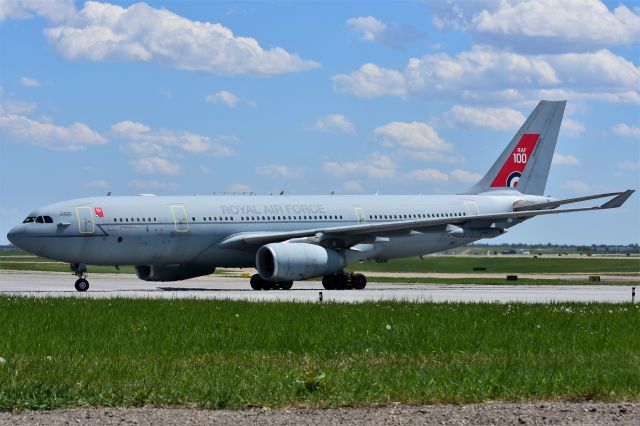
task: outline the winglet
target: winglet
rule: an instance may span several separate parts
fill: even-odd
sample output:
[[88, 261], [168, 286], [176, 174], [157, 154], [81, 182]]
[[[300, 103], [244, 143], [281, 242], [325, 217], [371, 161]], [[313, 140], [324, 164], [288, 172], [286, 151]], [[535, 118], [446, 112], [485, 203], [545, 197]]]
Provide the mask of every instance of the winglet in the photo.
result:
[[617, 208], [623, 205], [627, 200], [636, 190], [626, 190], [614, 198], [600, 206], [601, 209]]

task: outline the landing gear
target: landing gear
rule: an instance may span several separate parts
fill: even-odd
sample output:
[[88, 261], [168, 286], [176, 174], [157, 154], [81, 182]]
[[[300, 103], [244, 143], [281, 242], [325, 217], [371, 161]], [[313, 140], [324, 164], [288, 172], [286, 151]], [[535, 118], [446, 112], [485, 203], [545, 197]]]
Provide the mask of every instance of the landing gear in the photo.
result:
[[82, 278], [80, 279], [78, 279], [75, 283], [75, 287], [77, 291], [83, 292], [89, 289], [89, 283], [86, 279]]
[[87, 274], [87, 269], [85, 264], [79, 263], [72, 263], [71, 268], [73, 272], [79, 279], [75, 282], [75, 287], [77, 291], [83, 292], [89, 290], [89, 283], [86, 278]]
[[294, 281], [271, 281], [265, 280], [258, 274], [254, 274], [250, 280], [250, 284], [253, 290], [275, 290], [279, 289], [284, 290], [290, 290], [292, 287]]
[[367, 283], [366, 277], [363, 274], [357, 273], [344, 273], [339, 273], [323, 276], [322, 281], [323, 287], [328, 290], [337, 290], [352, 289], [361, 290], [365, 288]]

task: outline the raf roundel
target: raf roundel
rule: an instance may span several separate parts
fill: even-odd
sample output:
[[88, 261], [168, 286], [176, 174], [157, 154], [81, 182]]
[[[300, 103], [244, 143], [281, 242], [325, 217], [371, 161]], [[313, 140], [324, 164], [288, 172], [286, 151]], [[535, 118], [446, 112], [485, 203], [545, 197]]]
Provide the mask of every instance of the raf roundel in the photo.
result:
[[506, 186], [506, 187], [513, 188], [517, 187], [519, 181], [521, 177], [521, 173], [517, 171], [513, 171], [515, 172], [510, 173], [507, 179]]

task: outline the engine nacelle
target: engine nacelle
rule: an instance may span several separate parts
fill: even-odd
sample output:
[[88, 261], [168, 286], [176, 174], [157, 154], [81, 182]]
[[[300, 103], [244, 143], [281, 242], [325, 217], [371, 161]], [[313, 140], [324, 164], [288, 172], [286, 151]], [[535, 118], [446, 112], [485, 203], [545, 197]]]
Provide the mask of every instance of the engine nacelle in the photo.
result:
[[271, 281], [288, 281], [311, 278], [330, 274], [342, 271], [346, 265], [345, 255], [339, 251], [308, 243], [271, 243], [260, 248], [256, 255], [256, 268], [262, 278]]
[[136, 265], [135, 267], [136, 273], [139, 279], [147, 281], [177, 281], [212, 274], [215, 270], [215, 266], [192, 264], [175, 264], [173, 265]]

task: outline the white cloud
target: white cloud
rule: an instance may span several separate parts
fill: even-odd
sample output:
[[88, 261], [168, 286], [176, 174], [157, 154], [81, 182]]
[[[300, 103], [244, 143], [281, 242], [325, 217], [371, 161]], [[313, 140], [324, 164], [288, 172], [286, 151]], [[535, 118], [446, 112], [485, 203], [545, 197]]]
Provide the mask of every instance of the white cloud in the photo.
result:
[[234, 94], [226, 90], [222, 90], [213, 95], [207, 95], [204, 100], [209, 103], [222, 103], [231, 108], [235, 108], [241, 99]]
[[354, 126], [344, 115], [338, 114], [330, 114], [323, 117], [319, 118], [316, 122], [311, 125], [311, 129], [324, 132], [331, 132], [344, 133], [353, 135], [357, 134]]
[[389, 47], [401, 49], [409, 42], [424, 38], [425, 34], [418, 30], [414, 27], [409, 25], [398, 26], [384, 22], [372, 16], [364, 16], [362, 17], [349, 18], [346, 22], [347, 26], [358, 36], [359, 40], [366, 42], [378, 42]]
[[453, 150], [453, 146], [444, 141], [438, 134], [434, 128], [424, 123], [423, 122], [392, 122], [374, 129], [373, 134], [382, 145], [388, 147], [396, 147], [413, 150], [448, 152]]
[[168, 182], [152, 180], [136, 180], [129, 181], [129, 186], [132, 188], [142, 190], [174, 190], [179, 189], [180, 185], [174, 182]]
[[448, 117], [455, 123], [465, 125], [471, 125], [475, 127], [486, 128], [493, 130], [501, 131], [518, 129], [524, 122], [526, 118], [519, 111], [508, 108], [478, 108], [466, 106], [455, 105], [449, 110]]
[[254, 38], [235, 36], [231, 30], [219, 24], [189, 20], [165, 9], [154, 8], [144, 3], [136, 3], [126, 8], [112, 4], [88, 1], [80, 11], [63, 25], [45, 29], [45, 35], [61, 55], [70, 60], [105, 61], [129, 61], [153, 63], [185, 70], [198, 71], [220, 75], [235, 75], [244, 74], [269, 76], [312, 69], [320, 66], [316, 62], [305, 60], [278, 47], [264, 50]]
[[566, 132], [570, 135], [574, 136], [579, 134], [585, 131], [585, 126], [581, 123], [572, 119], [568, 118], [564, 118], [561, 125], [561, 131]]
[[21, 115], [33, 113], [37, 108], [37, 103], [28, 101], [12, 100], [5, 100], [0, 102], [0, 114], [17, 114]]
[[362, 192], [364, 189], [361, 183], [357, 182], [359, 181], [350, 180], [343, 183], [343, 189], [348, 192]]
[[423, 182], [448, 182], [449, 179], [447, 174], [437, 170], [428, 168], [426, 169], [414, 170], [406, 175], [407, 179]]
[[83, 123], [74, 123], [68, 126], [62, 126], [51, 123], [34, 120], [18, 114], [9, 114], [0, 116], [0, 131], [5, 133], [8, 137], [17, 141], [31, 144], [54, 150], [71, 151], [81, 151], [92, 145], [101, 145], [107, 143], [107, 139]]
[[619, 136], [633, 138], [640, 138], [640, 127], [634, 126], [630, 126], [624, 123], [619, 123], [612, 127], [613, 133]]
[[623, 169], [627, 169], [631, 170], [640, 169], [640, 162], [633, 162], [628, 160], [624, 160], [620, 165], [620, 168]]
[[62, 21], [71, 17], [75, 14], [74, 0], [58, 0], [54, 1], [42, 0], [0, 0], [0, 22], [9, 19], [28, 19], [37, 16], [41, 16], [47, 19], [55, 22]]
[[251, 190], [250, 186], [243, 184], [239, 183], [235, 183], [230, 186], [229, 189], [230, 192], [239, 193], [246, 193], [251, 191]]
[[556, 153], [554, 153], [551, 164], [557, 166], [569, 165], [570, 166], [577, 165], [581, 165], [581, 164], [580, 160], [575, 157], [576, 156], [568, 155], [564, 155]]
[[292, 168], [288, 166], [279, 164], [268, 164], [270, 165], [260, 166], [256, 168], [256, 172], [260, 175], [275, 177], [292, 178], [298, 177], [302, 175], [302, 171], [296, 168]]
[[180, 165], [174, 164], [164, 158], [158, 157], [150, 157], [146, 158], [142, 158], [131, 160], [130, 163], [136, 172], [143, 174], [156, 174], [175, 175], [179, 173], [181, 168]]
[[374, 152], [364, 160], [348, 162], [340, 162], [328, 161], [323, 164], [323, 169], [325, 173], [333, 177], [340, 177], [352, 175], [363, 176], [374, 179], [388, 179], [396, 176], [396, 167], [394, 162], [389, 156]]
[[347, 93], [364, 98], [372, 98], [384, 96], [397, 96], [403, 98], [407, 95], [405, 79], [402, 73], [396, 70], [383, 68], [372, 63], [368, 63], [361, 66], [361, 68], [349, 74], [340, 74], [332, 77], [333, 85], [334, 90], [338, 93]]
[[[470, 28], [480, 35], [488, 36], [488, 39], [519, 49], [553, 50], [591, 50], [603, 47], [623, 44], [628, 45], [640, 41], [640, 16], [625, 6], [621, 5], [610, 11], [604, 3], [598, 0], [564, 0], [559, 2], [555, 0], [531, 0], [514, 2], [501, 1], [497, 10], [482, 10], [471, 19]], [[465, 3], [459, 3], [463, 8]]]
[[586, 193], [591, 191], [591, 187], [587, 184], [579, 179], [574, 179], [576, 180], [571, 180], [567, 182], [566, 181], [565, 187], [566, 187], [576, 192], [581, 193]]
[[35, 79], [30, 77], [22, 76], [20, 79], [22, 85], [28, 87], [37, 87], [41, 86], [39, 81]]
[[347, 21], [347, 25], [358, 34], [359, 40], [370, 42], [376, 41], [387, 28], [387, 24], [371, 16], [350, 18]]
[[571, 53], [551, 55], [526, 55], [500, 50], [484, 45], [474, 45], [471, 49], [452, 56], [446, 53], [429, 54], [419, 58], [411, 58], [403, 71], [381, 68], [374, 64], [366, 64], [350, 74], [337, 75], [333, 77], [334, 91], [370, 98], [389, 95], [404, 98], [409, 95], [424, 96], [442, 95], [455, 96], [476, 101], [481, 100], [515, 100], [529, 98], [540, 99], [543, 94], [560, 94], [599, 99], [610, 102], [640, 102], [640, 69], [630, 61], [607, 50], [585, 53]]
[[83, 187], [90, 189], [105, 189], [109, 187], [108, 183], [104, 180], [92, 180], [84, 183]]
[[483, 175], [459, 169], [454, 170], [450, 172], [451, 177], [459, 182], [470, 183], [474, 183], [479, 181]]
[[168, 156], [172, 150], [177, 150], [193, 154], [207, 154], [215, 156], [227, 156], [233, 153], [232, 149], [215, 139], [210, 137], [200, 135], [185, 131], [157, 130], [153, 130], [144, 124], [128, 120], [117, 123], [111, 126], [111, 132], [114, 137], [123, 140], [127, 142], [125, 148], [134, 155], [145, 156], [151, 155], [162, 156]]

